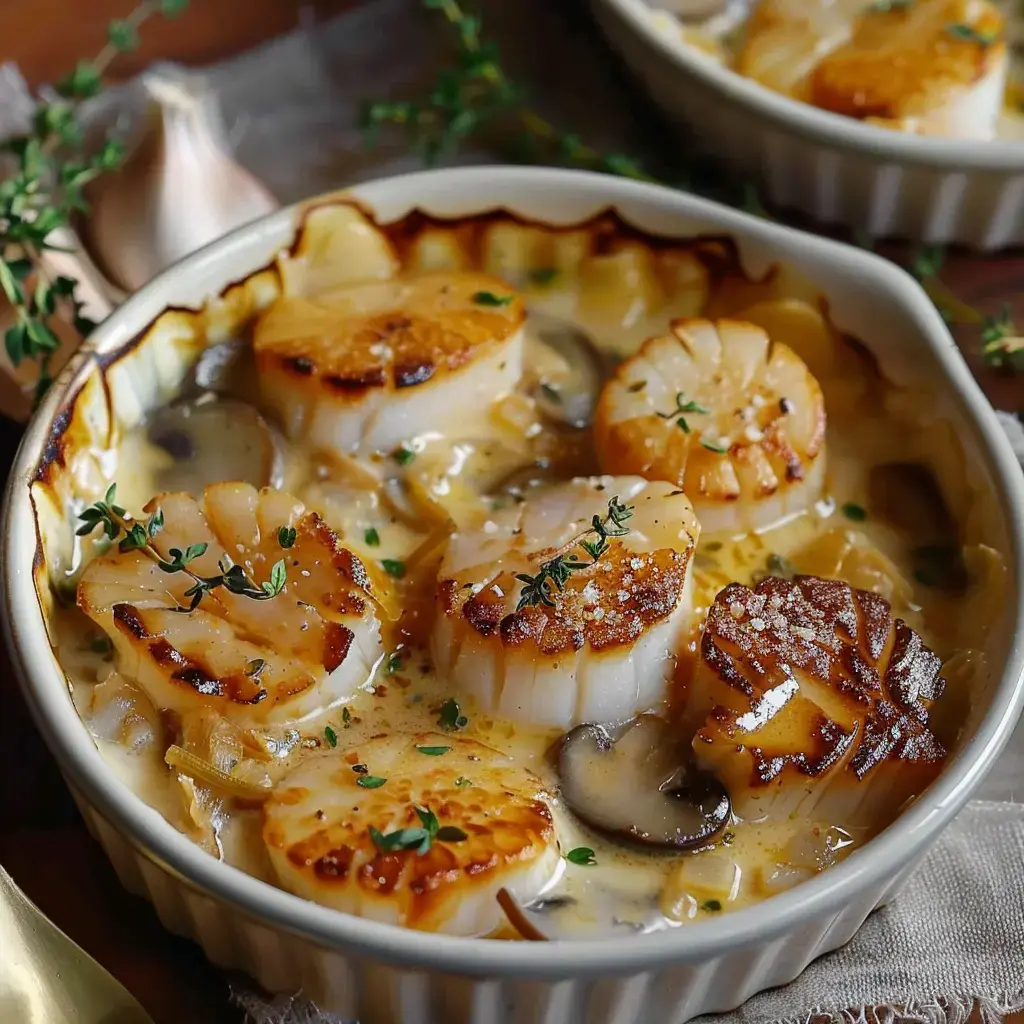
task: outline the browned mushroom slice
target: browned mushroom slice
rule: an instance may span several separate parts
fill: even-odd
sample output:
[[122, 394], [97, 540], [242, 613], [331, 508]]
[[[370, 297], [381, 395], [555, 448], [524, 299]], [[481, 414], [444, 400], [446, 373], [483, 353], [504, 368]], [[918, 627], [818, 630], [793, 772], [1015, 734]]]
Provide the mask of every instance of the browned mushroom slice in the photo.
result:
[[943, 690], [939, 659], [903, 621], [892, 617], [889, 604], [876, 594], [852, 588], [841, 581], [798, 575], [792, 581], [769, 576], [752, 589], [733, 583], [720, 592], [709, 612], [690, 696], [690, 711], [704, 722], [692, 742], [699, 765], [723, 781], [740, 816], [781, 818], [809, 814], [850, 827], [887, 825], [907, 799], [921, 792], [940, 771], [946, 752], [929, 727], [929, 708]]
[[706, 843], [729, 822], [731, 810], [728, 796], [716, 779], [696, 769], [670, 737], [667, 723], [655, 716], [643, 714], [616, 737], [600, 725], [581, 725], [564, 736], [559, 757], [560, 790], [567, 806], [588, 826], [611, 837], [646, 845], [681, 850], [690, 849]]

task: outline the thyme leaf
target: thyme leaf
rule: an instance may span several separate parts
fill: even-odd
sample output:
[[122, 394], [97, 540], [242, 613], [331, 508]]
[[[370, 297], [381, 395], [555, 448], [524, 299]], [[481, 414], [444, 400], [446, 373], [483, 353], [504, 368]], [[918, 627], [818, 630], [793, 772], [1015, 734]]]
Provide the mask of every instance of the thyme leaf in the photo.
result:
[[517, 574], [516, 579], [523, 584], [516, 610], [521, 611], [527, 607], [541, 605], [554, 606], [553, 593], [563, 589], [574, 572], [581, 571], [594, 565], [609, 548], [609, 538], [623, 537], [629, 533], [629, 527], [624, 524], [632, 517], [634, 508], [621, 503], [617, 495], [608, 501], [607, 515], [602, 519], [598, 514], [593, 516], [591, 528], [575, 541], [590, 557], [590, 562], [582, 561], [578, 554], [571, 552], [559, 555], [541, 564], [535, 576], [524, 573]]
[[124, 508], [116, 503], [116, 482], [109, 486], [103, 499], [84, 509], [77, 517], [82, 524], [76, 531], [77, 536], [89, 536], [99, 527], [108, 541], [119, 541], [120, 552], [140, 551], [164, 572], [171, 574], [184, 573], [194, 581], [183, 594], [191, 603], [181, 611], [192, 611], [199, 605], [204, 596], [221, 587], [235, 594], [258, 600], [272, 599], [280, 594], [286, 582], [287, 574], [284, 559], [280, 560], [272, 567], [269, 580], [259, 585], [248, 576], [243, 566], [235, 564], [227, 566], [220, 561], [221, 574], [203, 577], [188, 567], [205, 554], [209, 548], [207, 542], [198, 542], [182, 548], [169, 548], [167, 559], [153, 546], [152, 540], [164, 527], [164, 513], [159, 507], [144, 521], [132, 519]]

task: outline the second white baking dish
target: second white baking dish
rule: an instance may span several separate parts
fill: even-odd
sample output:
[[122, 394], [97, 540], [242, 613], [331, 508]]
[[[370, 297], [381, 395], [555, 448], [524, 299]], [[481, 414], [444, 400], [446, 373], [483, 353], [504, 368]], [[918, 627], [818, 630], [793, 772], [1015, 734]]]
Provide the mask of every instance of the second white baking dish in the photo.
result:
[[897, 237], [933, 244], [958, 243], [989, 251], [1024, 244], [1024, 141], [979, 142], [928, 138], [875, 127], [784, 97], [715, 63], [658, 27], [645, 0], [591, 0], [592, 9], [605, 35], [659, 106], [689, 129], [699, 149], [723, 161], [736, 175], [758, 182], [770, 204], [808, 214], [824, 224], [842, 225], [875, 238]]

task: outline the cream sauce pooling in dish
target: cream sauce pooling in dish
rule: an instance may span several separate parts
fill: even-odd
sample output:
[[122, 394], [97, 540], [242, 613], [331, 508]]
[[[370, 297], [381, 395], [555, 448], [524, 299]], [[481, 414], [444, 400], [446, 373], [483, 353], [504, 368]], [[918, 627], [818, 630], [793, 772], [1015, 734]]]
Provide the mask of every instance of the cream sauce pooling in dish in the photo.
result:
[[[910, 800], [936, 776], [969, 699], [970, 652], [983, 644], [986, 602], [999, 599], [1001, 563], [995, 552], [964, 539], [936, 481], [957, 479], [957, 447], [921, 427], [919, 399], [886, 384], [874, 364], [780, 277], [746, 280], [725, 243], [663, 244], [495, 222], [467, 258], [464, 231], [426, 221], [382, 234], [346, 207], [306, 229], [316, 237], [281, 265], [287, 294], [243, 338], [209, 349], [196, 368], [194, 388], [119, 440], [110, 458], [124, 522], [147, 524], [147, 551], [116, 552], [96, 532], [79, 541], [78, 605], [58, 611], [58, 648], [78, 706], [114, 772], [204, 849], [268, 881], [347, 913], [453, 934], [591, 936], [680, 926], [766, 898], [826, 869], [892, 820], [893, 779]], [[590, 757], [569, 758], [566, 733], [593, 724], [605, 729]], [[594, 438], [613, 418], [625, 441], [612, 466]], [[828, 427], [816, 441], [814, 419], [793, 428], [819, 393]], [[920, 743], [906, 745], [900, 715], [925, 724]], [[787, 505], [771, 504], [785, 480], [807, 482]], [[639, 347], [684, 316], [668, 347]], [[791, 577], [821, 578], [810, 600]], [[953, 665], [941, 697], [940, 662]], [[497, 897], [512, 892], [511, 920]]]

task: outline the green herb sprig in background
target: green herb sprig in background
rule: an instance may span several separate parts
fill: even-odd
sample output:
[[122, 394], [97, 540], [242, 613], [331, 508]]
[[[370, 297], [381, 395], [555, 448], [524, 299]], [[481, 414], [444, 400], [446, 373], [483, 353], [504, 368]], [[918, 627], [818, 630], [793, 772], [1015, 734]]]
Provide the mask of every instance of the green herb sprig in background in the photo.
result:
[[96, 324], [84, 317], [75, 279], [64, 276], [51, 277], [42, 259], [45, 251], [57, 248], [52, 239], [53, 231], [68, 226], [74, 215], [89, 210], [82, 191], [89, 182], [117, 166], [125, 155], [121, 142], [109, 137], [94, 151], [87, 152], [79, 119], [80, 104], [101, 92], [103, 74], [117, 54], [137, 48], [140, 26], [153, 15], [174, 18], [184, 11], [189, 0], [145, 0], [126, 17], [109, 23], [106, 44], [94, 59], [79, 61], [74, 70], [56, 84], [57, 99], [37, 104], [30, 131], [3, 144], [3, 149], [14, 157], [15, 171], [0, 183], [0, 287], [14, 311], [17, 319], [5, 332], [4, 344], [12, 364], [16, 367], [26, 358], [38, 362], [40, 368], [35, 396], [38, 401], [51, 381], [50, 361], [61, 344], [54, 327], [54, 317], [66, 319], [83, 338]]

